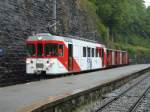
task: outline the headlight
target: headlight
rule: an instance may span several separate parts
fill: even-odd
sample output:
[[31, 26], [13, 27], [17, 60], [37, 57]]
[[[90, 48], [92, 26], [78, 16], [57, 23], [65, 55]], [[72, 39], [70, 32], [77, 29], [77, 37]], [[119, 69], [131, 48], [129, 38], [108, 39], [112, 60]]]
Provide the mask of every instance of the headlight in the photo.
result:
[[27, 60], [26, 63], [29, 64], [30, 64], [30, 60]]
[[31, 64], [29, 63], [33, 64], [33, 60], [27, 60], [26, 63], [29, 64]]

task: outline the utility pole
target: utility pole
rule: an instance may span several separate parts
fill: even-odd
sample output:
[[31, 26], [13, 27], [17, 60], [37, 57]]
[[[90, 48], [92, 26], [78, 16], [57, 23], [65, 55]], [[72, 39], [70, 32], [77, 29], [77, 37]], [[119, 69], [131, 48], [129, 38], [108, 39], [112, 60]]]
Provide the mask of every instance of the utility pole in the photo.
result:
[[52, 0], [50, 1], [52, 5], [52, 22], [49, 23], [47, 29], [49, 32], [49, 33], [53, 34], [57, 34], [57, 23], [58, 25], [59, 21], [57, 21], [57, 1], [56, 0]]
[[[56, 0], [52, 0], [53, 2], [53, 16], [54, 24], [56, 24], [56, 19], [57, 19], [56, 14], [56, 12], [57, 8], [56, 10], [57, 6], [56, 7], [57, 3]], [[54, 27], [54, 31], [56, 34], [57, 29], [56, 25]]]

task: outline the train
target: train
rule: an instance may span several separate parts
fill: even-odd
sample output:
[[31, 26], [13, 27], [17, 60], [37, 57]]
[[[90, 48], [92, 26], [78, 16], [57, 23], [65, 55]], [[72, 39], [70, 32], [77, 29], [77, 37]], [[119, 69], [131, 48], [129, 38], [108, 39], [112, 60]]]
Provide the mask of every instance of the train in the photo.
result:
[[39, 33], [28, 37], [26, 41], [27, 49], [27, 53], [28, 55], [26, 59], [26, 73], [29, 74], [39, 74], [44, 73], [47, 75], [58, 75], [71, 73], [75, 73], [93, 70], [99, 69], [103, 69], [113, 67], [125, 65], [129, 64], [129, 59], [128, 52], [126, 51], [111, 49], [109, 49], [104, 45], [100, 43], [99, 42], [72, 36], [59, 36], [53, 35], [49, 33]]

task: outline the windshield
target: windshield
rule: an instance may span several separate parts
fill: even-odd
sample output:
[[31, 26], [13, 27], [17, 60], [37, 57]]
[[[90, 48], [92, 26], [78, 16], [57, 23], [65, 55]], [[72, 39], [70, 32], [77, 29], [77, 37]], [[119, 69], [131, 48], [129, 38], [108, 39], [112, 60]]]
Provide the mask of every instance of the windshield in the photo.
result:
[[43, 44], [39, 43], [40, 44], [37, 44], [38, 53], [36, 54], [40, 57], [41, 57], [43, 52]]
[[27, 47], [28, 52], [28, 56], [35, 56], [36, 54], [35, 45], [33, 44], [28, 44]]
[[49, 43], [45, 45], [45, 55], [48, 56], [63, 56], [64, 51], [63, 50], [63, 45], [55, 44]]

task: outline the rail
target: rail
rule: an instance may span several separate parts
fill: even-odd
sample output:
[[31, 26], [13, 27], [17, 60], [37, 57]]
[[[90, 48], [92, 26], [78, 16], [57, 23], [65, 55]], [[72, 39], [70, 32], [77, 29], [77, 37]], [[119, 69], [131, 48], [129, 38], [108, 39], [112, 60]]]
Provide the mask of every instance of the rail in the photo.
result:
[[[114, 98], [107, 102], [96, 110], [95, 112], [100, 112], [104, 109], [106, 108], [111, 104], [117, 100], [130, 90], [135, 87], [138, 86], [136, 85], [142, 82], [142, 81], [148, 77], [147, 75], [146, 77], [145, 77], [131, 86], [127, 89]], [[133, 111], [133, 107], [132, 107], [128, 110], [131, 110], [128, 112], [133, 112], [132, 109]], [[143, 97], [145, 94], [142, 95], [142, 96]], [[136, 106], [136, 105], [138, 102], [134, 105]], [[145, 92], [144, 91], [144, 93], [145, 93]]]

